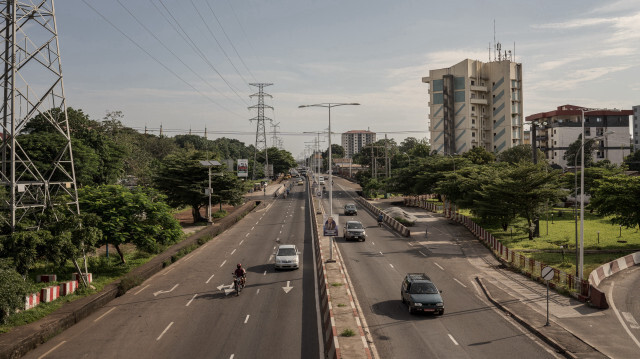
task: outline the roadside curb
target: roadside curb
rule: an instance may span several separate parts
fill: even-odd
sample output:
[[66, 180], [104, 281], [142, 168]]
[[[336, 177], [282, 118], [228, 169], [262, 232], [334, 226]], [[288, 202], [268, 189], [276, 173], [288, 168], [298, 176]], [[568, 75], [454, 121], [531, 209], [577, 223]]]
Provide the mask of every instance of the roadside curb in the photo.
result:
[[384, 222], [392, 229], [401, 235], [405, 237], [411, 237], [411, 231], [405, 226], [393, 218], [388, 215], [365, 199], [361, 197], [357, 197], [356, 201], [360, 203], [369, 211], [376, 217], [381, 213], [383, 214]]
[[[482, 278], [476, 276], [475, 279], [478, 284], [489, 301], [533, 334], [552, 347], [560, 354], [561, 354], [567, 358], [574, 359], [581, 357], [573, 353], [563, 344], [539, 330], [521, 316], [517, 314], [506, 305], [504, 305], [492, 295], [486, 286]], [[598, 357], [606, 357], [606, 356], [593, 347], [576, 336], [563, 328], [554, 322], [554, 326], [566, 332], [572, 339], [576, 340], [585, 345], [599, 355]]]
[[46, 341], [77, 323], [105, 305], [123, 293], [119, 293], [119, 285], [125, 277], [144, 281], [165, 268], [165, 261], [169, 259], [184, 248], [197, 243], [199, 239], [208, 236], [215, 237], [222, 233], [239, 221], [260, 205], [261, 201], [249, 201], [213, 226], [208, 226], [199, 231], [192, 234], [182, 241], [173, 245], [143, 265], [134, 269], [120, 279], [106, 285], [103, 290], [90, 296], [66, 303], [59, 309], [47, 316], [37, 321], [15, 328], [7, 333], [0, 335], [0, 359], [8, 359], [19, 358]]

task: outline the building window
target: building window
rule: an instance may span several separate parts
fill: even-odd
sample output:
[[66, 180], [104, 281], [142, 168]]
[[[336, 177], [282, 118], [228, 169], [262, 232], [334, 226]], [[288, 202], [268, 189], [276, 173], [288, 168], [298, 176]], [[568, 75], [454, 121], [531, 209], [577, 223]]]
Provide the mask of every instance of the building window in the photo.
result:
[[471, 84], [472, 86], [475, 85], [475, 81], [473, 80], [471, 80]]
[[596, 136], [603, 136], [604, 134], [604, 128], [600, 127], [601, 128], [596, 128]]
[[585, 128], [585, 136], [591, 136], [591, 132], [589, 127], [587, 128]]
[[471, 125], [475, 125], [475, 121], [476, 123], [475, 119], [472, 119], [471, 123], [473, 124]]
[[472, 137], [475, 138], [476, 137], [476, 133], [474, 132], [472, 132]]
[[[473, 111], [475, 111], [475, 106], [472, 106], [471, 109]], [[637, 124], [636, 127], [637, 129]]]

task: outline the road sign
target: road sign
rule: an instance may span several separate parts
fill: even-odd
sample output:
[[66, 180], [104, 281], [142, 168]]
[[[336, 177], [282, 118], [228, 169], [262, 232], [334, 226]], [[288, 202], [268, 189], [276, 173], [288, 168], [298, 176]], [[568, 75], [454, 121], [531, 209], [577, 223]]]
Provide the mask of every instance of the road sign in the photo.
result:
[[547, 266], [542, 269], [541, 274], [542, 278], [548, 281], [553, 279], [554, 275], [554, 272], [552, 267]]

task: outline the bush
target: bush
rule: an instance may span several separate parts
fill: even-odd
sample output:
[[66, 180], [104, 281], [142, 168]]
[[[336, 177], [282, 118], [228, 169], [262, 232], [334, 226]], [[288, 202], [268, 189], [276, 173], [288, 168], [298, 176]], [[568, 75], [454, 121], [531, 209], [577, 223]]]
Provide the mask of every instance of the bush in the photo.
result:
[[217, 219], [225, 217], [229, 213], [225, 210], [220, 210], [222, 211], [216, 211], [216, 212], [212, 214], [212, 217]]
[[404, 219], [406, 218], [398, 217], [394, 217], [394, 219], [406, 227], [410, 227], [415, 225], [415, 222]]
[[0, 323], [5, 323], [7, 318], [18, 309], [24, 309], [25, 301], [25, 297], [28, 293], [31, 287], [29, 283], [25, 281], [19, 273], [12, 268], [6, 267], [0, 267]]
[[123, 277], [118, 285], [118, 291], [117, 296], [121, 296], [125, 294], [128, 290], [141, 284], [143, 281], [140, 277], [133, 275], [128, 275], [124, 277]]

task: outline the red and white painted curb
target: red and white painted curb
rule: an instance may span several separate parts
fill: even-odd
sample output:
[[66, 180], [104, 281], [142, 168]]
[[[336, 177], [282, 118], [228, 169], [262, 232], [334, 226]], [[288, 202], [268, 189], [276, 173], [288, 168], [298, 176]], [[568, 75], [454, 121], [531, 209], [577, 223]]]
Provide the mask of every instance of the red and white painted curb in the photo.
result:
[[60, 296], [60, 287], [58, 286], [49, 286], [51, 287], [42, 288], [40, 293], [41, 297], [41, 302], [50, 302], [56, 299]]

